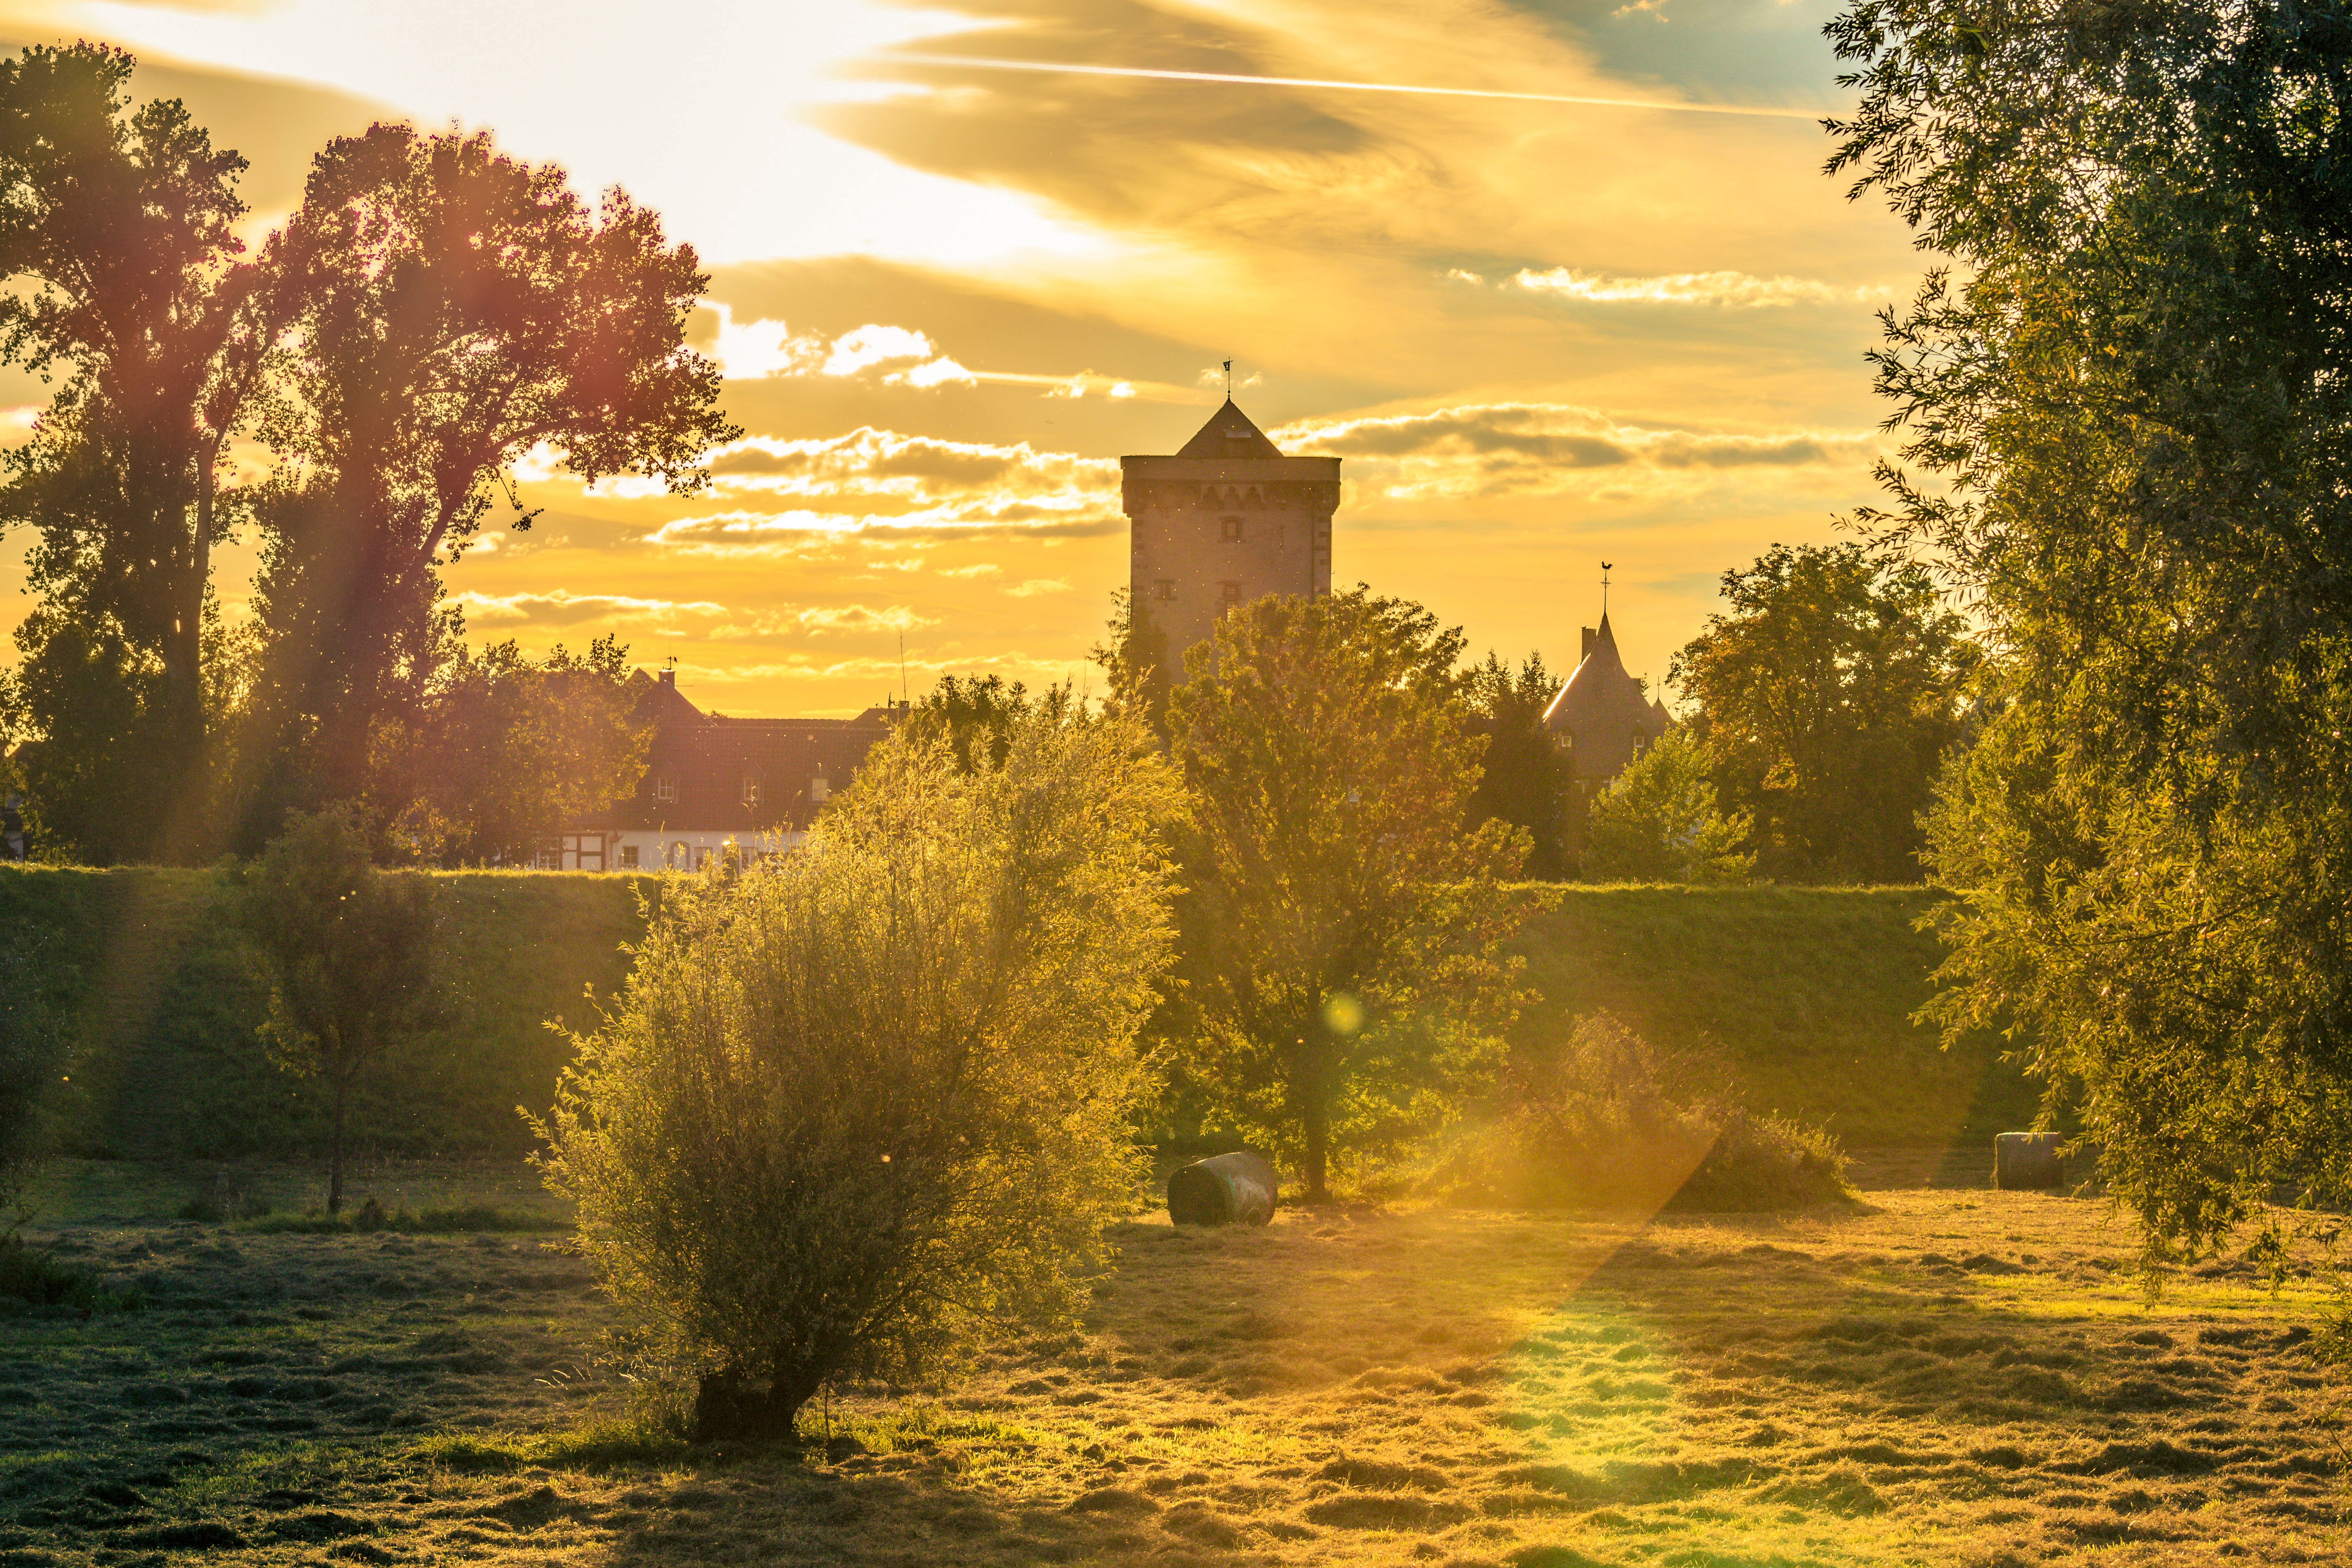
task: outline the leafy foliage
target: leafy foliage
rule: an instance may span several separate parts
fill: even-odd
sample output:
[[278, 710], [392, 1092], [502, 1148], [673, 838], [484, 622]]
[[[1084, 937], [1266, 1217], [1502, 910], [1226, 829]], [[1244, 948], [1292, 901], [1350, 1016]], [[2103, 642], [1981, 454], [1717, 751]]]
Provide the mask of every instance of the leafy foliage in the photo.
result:
[[[31, 768], [32, 816], [39, 832], [95, 860], [190, 851], [202, 816], [206, 723], [203, 656], [212, 546], [224, 531], [215, 496], [223, 445], [248, 411], [271, 325], [233, 226], [247, 210], [233, 188], [246, 161], [215, 147], [176, 99], [125, 110], [131, 57], [107, 47], [80, 44], [0, 59], [0, 273], [15, 285], [0, 300], [0, 361], [61, 381], [29, 439], [5, 454], [0, 526], [29, 525], [38, 535], [26, 558], [28, 584], [44, 602], [17, 629], [27, 676], [8, 693], [13, 726], [53, 739]], [[104, 817], [75, 811], [83, 790], [111, 809]]]
[[1185, 1019], [1178, 1028], [1191, 1074], [1221, 1110], [1298, 1159], [1310, 1201], [1325, 1200], [1333, 1150], [1371, 1148], [1443, 1118], [1444, 1091], [1476, 1071], [1517, 1005], [1519, 963], [1500, 948], [1553, 894], [1509, 884], [1527, 856], [1526, 833], [1500, 820], [1467, 825], [1482, 742], [1471, 731], [1454, 668], [1463, 640], [1419, 606], [1359, 589], [1331, 597], [1265, 597], [1222, 616], [1209, 642], [1187, 654], [1187, 680], [1170, 699], [1172, 751], [1188, 782], [1192, 810], [1180, 837], [1184, 872]]
[[576, 658], [560, 644], [542, 660], [530, 659], [510, 640], [490, 646], [478, 658], [463, 649], [440, 670], [418, 712], [385, 719], [377, 727], [366, 804], [392, 849], [438, 865], [529, 864], [539, 847], [570, 821], [632, 793], [642, 772], [651, 726], [637, 721], [624, 650], [608, 635]]
[[1675, 658], [1670, 678], [1697, 709], [1691, 723], [1715, 764], [1725, 805], [1753, 819], [1759, 868], [1774, 878], [1812, 881], [1903, 882], [1919, 879], [1920, 816], [1943, 754], [1962, 734], [1963, 694], [1979, 657], [1958, 615], [1942, 606], [1927, 570], [1846, 543], [1833, 546], [1775, 546], [1748, 568], [1726, 572], [1722, 589], [1728, 605]]
[[2105, 1151], [2102, 1172], [2144, 1222], [2149, 1263], [2218, 1246], [2279, 1184], [2341, 1198], [2352, 1179], [2352, 13], [2336, 0], [2277, 7], [2196, 3], [1967, 13], [1945, 4], [1855, 5], [1831, 31], [1864, 95], [1833, 159], [1966, 270], [1932, 274], [1907, 313], [1887, 312], [1876, 377], [1922, 479], [1886, 467], [1890, 507], [1864, 519], [1892, 539], [1929, 550], [1975, 603], [1998, 648], [1995, 716], [1938, 794], [1929, 859], [1959, 898], [1941, 924], [1953, 948], [1937, 1015], [1949, 1027], [2008, 1024], [2051, 1094]]
[[912, 706], [907, 723], [915, 738], [943, 742], [966, 773], [1003, 766], [1014, 735], [1023, 724], [1036, 717], [1054, 723], [1066, 721], [1075, 713], [1075, 700], [1068, 689], [1057, 685], [1034, 699], [1017, 680], [1008, 685], [999, 674], [980, 677], [942, 676], [934, 689]]
[[1738, 847], [1750, 835], [1753, 822], [1746, 811], [1727, 816], [1719, 810], [1707, 756], [1685, 727], [1676, 727], [1635, 759], [1591, 802], [1585, 873], [1593, 879], [1706, 883], [1745, 880], [1754, 869], [1755, 855]]
[[341, 1210], [346, 1108], [352, 1086], [362, 1071], [399, 1038], [446, 1023], [452, 1012], [441, 973], [439, 899], [430, 879], [374, 870], [366, 833], [351, 807], [332, 807], [315, 815], [297, 816], [242, 878], [240, 922], [259, 952], [269, 987], [268, 1017], [260, 1031], [280, 1066], [290, 1074], [325, 1078], [334, 1106], [328, 1210]]
[[640, 472], [686, 492], [707, 482], [702, 452], [738, 433], [717, 411], [718, 366], [683, 345], [685, 321], [708, 284], [691, 247], [667, 244], [657, 216], [613, 190], [594, 214], [572, 194], [562, 170], [499, 155], [486, 134], [425, 136], [404, 125], [380, 125], [332, 142], [317, 158], [302, 205], [261, 258], [288, 307], [294, 340], [264, 435], [299, 466], [259, 507], [265, 553], [256, 607], [268, 642], [259, 696], [281, 742], [298, 747], [330, 800], [359, 795], [377, 718], [416, 705], [458, 631], [437, 575], [482, 528], [515, 460], [542, 444], [583, 479]]
[[1572, 766], [1543, 726], [1544, 716], [1560, 686], [1538, 652], [1515, 672], [1490, 651], [1487, 660], [1467, 672], [1465, 695], [1475, 728], [1488, 742], [1479, 760], [1481, 774], [1470, 805], [1471, 821], [1499, 819], [1525, 830], [1530, 842], [1526, 873], [1541, 880], [1560, 880], [1571, 874], [1567, 844], [1568, 816], [1572, 801]]
[[1101, 1226], [1126, 1207], [1138, 1171], [1124, 1121], [1144, 1075], [1132, 1044], [1169, 953], [1168, 876], [1157, 826], [1176, 805], [1174, 776], [1132, 724], [1026, 714], [1013, 725], [1002, 767], [980, 752], [968, 772], [943, 741], [895, 732], [798, 849], [732, 881], [711, 876], [664, 906], [605, 1028], [586, 1039], [546, 1129], [549, 1181], [578, 1203], [581, 1243], [639, 1325], [647, 1359], [699, 1374], [698, 1431], [790, 1434], [799, 1407], [828, 1383], [856, 1378], [913, 1379], [951, 1364], [974, 1334], [994, 1325], [1066, 1322], [1075, 1304], [1074, 1275], [1101, 1260]]

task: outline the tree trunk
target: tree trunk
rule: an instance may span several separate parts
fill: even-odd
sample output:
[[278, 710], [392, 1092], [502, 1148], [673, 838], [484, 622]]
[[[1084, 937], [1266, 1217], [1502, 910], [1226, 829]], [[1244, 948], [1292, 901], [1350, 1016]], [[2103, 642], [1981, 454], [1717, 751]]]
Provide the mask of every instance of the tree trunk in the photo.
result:
[[1308, 1107], [1305, 1119], [1306, 1141], [1303, 1163], [1303, 1174], [1306, 1185], [1305, 1203], [1311, 1205], [1328, 1204], [1330, 1200], [1328, 1185], [1328, 1162], [1329, 1135], [1328, 1114], [1318, 1093]]
[[331, 1216], [338, 1214], [341, 1204], [343, 1184], [343, 1153], [346, 1106], [349, 1086], [348, 1079], [337, 1083], [332, 1121], [330, 1185], [328, 1212]]
[[792, 1438], [796, 1435], [797, 1412], [819, 1393], [823, 1382], [813, 1376], [775, 1379], [764, 1392], [749, 1389], [740, 1372], [731, 1368], [700, 1377], [693, 1410], [691, 1437], [697, 1442], [735, 1438]]

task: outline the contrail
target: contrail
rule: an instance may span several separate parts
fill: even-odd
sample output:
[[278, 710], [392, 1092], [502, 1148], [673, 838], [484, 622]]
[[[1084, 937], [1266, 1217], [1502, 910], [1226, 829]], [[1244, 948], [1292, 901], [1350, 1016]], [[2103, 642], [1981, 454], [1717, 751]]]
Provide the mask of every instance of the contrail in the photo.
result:
[[1740, 116], [1819, 120], [1823, 110], [1644, 100], [1584, 96], [1328, 79], [1022, 60], [925, 53], [898, 53], [882, 58], [894, 61], [999, 70], [1237, 84], [1284, 86], [1417, 95], [1448, 96]]

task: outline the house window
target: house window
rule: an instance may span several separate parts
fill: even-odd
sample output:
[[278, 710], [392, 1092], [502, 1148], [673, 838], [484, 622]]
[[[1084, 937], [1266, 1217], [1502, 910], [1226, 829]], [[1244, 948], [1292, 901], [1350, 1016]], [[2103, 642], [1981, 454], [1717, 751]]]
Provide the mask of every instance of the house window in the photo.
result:
[[1228, 580], [1220, 584], [1222, 605], [1226, 607], [1236, 606], [1242, 603], [1242, 584], [1239, 581]]
[[1172, 579], [1157, 579], [1154, 584], [1154, 598], [1171, 602], [1176, 598], [1176, 582]]
[[1244, 518], [1228, 516], [1221, 519], [1221, 539], [1227, 542], [1240, 542], [1244, 537]]
[[686, 841], [678, 840], [669, 842], [665, 854], [665, 863], [667, 868], [682, 870], [688, 868], [689, 862], [689, 847]]
[[826, 777], [821, 773], [812, 779], [809, 793], [809, 799], [814, 803], [823, 803], [829, 798], [829, 783]]
[[756, 774], [747, 774], [743, 780], [741, 789], [741, 804], [748, 807], [757, 807], [761, 801], [761, 782]]
[[656, 775], [654, 785], [654, 797], [657, 802], [675, 803], [677, 798], [677, 782], [675, 774], [662, 773]]
[[619, 867], [624, 869], [636, 869], [639, 866], [639, 847], [634, 845], [625, 845], [619, 848]]

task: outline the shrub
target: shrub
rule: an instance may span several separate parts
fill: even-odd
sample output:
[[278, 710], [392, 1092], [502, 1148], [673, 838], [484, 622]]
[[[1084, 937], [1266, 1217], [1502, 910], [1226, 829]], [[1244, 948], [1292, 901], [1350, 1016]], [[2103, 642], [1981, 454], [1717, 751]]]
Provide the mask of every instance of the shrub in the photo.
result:
[[1593, 879], [1699, 883], [1742, 882], [1752, 875], [1756, 857], [1737, 848], [1753, 829], [1749, 812], [1721, 813], [1706, 751], [1685, 728], [1671, 731], [1629, 765], [1592, 803], [1585, 870]]
[[1703, 1052], [1667, 1057], [1605, 1013], [1580, 1018], [1563, 1041], [1515, 1058], [1502, 1075], [1491, 1117], [1465, 1132], [1440, 1164], [1436, 1183], [1458, 1202], [1522, 1207], [1660, 1208], [1734, 1211], [1804, 1206], [1845, 1199], [1844, 1157], [1828, 1132], [1745, 1110], [1727, 1093], [1727, 1071]]
[[734, 879], [714, 872], [666, 896], [614, 1012], [581, 1050], [543, 1131], [550, 1184], [578, 1203], [578, 1240], [626, 1313], [642, 1367], [695, 1375], [695, 1434], [789, 1436], [804, 1402], [841, 1378], [910, 1381], [947, 1367], [982, 1331], [1067, 1325], [1079, 1299], [1072, 1273], [1101, 1259], [1100, 1229], [1129, 1203], [1139, 1163], [1124, 1121], [1144, 1078], [1132, 1046], [1169, 949], [1166, 873], [1154, 826], [1177, 803], [1172, 776], [1136, 727], [1063, 711], [1016, 717], [1001, 766], [981, 748], [965, 773], [946, 744], [900, 733], [874, 754], [800, 849]]

